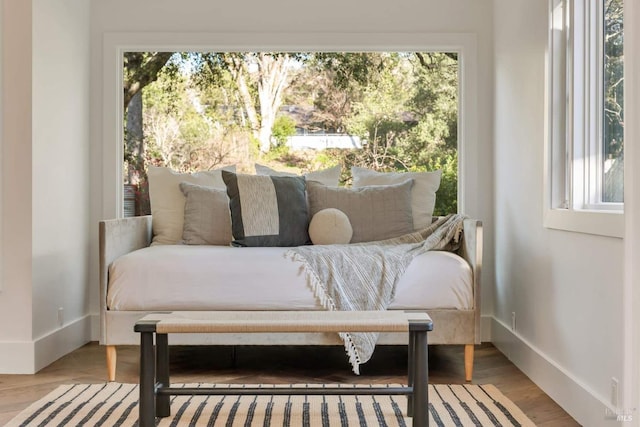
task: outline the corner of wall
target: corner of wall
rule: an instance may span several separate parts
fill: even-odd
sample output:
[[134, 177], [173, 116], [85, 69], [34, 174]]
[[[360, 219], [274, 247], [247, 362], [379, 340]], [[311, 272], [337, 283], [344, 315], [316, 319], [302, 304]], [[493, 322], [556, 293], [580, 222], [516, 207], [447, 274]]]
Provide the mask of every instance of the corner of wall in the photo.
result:
[[92, 325], [91, 316], [85, 316], [34, 341], [16, 342], [0, 342], [0, 374], [34, 374], [55, 361], [85, 344], [91, 340], [91, 329]]
[[498, 319], [493, 317], [491, 325], [492, 343], [510, 360], [537, 385], [581, 425], [604, 425], [613, 416], [615, 422], [616, 410], [605, 403], [605, 399], [557, 364], [540, 350], [513, 331]]

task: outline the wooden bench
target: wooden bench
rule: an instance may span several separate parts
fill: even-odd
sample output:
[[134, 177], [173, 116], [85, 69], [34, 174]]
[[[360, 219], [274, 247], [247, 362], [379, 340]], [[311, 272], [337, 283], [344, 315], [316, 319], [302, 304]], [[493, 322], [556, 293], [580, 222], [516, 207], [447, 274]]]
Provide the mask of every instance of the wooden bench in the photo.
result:
[[[156, 426], [155, 417], [170, 417], [170, 395], [176, 395], [334, 395], [357, 394], [390, 395], [408, 395], [407, 416], [413, 416], [413, 426], [419, 427], [428, 426], [428, 385], [427, 332], [433, 329], [432, 321], [426, 313], [395, 311], [222, 311], [218, 312], [180, 312], [158, 313], [146, 315], [135, 324], [134, 331], [141, 334], [140, 357], [140, 374], [139, 427]], [[408, 379], [406, 387], [336, 388], [321, 387], [315, 388], [268, 388], [170, 388], [168, 334], [181, 333], [305, 333], [309, 332], [405, 332], [409, 333], [408, 358]], [[154, 353], [154, 334], [156, 344]]]

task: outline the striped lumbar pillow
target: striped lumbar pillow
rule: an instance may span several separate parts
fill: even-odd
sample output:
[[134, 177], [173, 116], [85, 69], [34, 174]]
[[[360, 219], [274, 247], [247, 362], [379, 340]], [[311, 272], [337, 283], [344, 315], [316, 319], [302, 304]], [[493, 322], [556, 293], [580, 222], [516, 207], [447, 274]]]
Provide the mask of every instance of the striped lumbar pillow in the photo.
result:
[[222, 177], [226, 185], [229, 198], [232, 224], [233, 244], [239, 246], [297, 246], [309, 243], [308, 226], [309, 219], [305, 192], [306, 188], [304, 177], [263, 176], [239, 174], [223, 171]]

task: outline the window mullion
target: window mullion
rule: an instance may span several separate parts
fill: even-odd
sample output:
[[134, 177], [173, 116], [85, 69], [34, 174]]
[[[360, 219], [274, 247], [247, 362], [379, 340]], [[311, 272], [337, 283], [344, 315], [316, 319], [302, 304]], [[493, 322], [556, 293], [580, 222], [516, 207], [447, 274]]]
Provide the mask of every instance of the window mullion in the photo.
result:
[[587, 67], [588, 61], [587, 38], [587, 11], [583, 0], [575, 0], [570, 2], [572, 7], [570, 14], [570, 53], [569, 57], [571, 61], [567, 68], [569, 87], [569, 97], [570, 101], [568, 123], [570, 123], [570, 137], [568, 141], [570, 154], [568, 168], [571, 172], [570, 190], [570, 208], [575, 209], [583, 209], [588, 188], [585, 184], [585, 178], [588, 173], [587, 137], [588, 129], [584, 126], [588, 118], [587, 99], [588, 75]]
[[585, 189], [585, 196], [582, 209], [589, 209], [598, 204], [599, 200], [598, 194], [599, 186], [598, 173], [600, 169], [598, 164], [600, 160], [599, 147], [600, 98], [598, 94], [598, 79], [602, 77], [598, 69], [599, 60], [598, 35], [598, 20], [599, 14], [597, 4], [602, 2], [585, 1], [585, 72], [587, 76], [585, 80], [585, 107], [586, 111], [584, 124], [585, 132], [585, 155], [587, 166], [584, 177]]

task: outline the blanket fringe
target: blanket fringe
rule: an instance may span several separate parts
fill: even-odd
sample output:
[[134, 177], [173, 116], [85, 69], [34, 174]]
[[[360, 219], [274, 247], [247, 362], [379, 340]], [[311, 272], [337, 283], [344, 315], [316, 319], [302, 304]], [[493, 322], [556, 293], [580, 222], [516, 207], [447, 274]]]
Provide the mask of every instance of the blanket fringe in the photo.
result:
[[[315, 297], [323, 308], [329, 311], [338, 311], [335, 303], [327, 291], [325, 286], [309, 266], [306, 258], [293, 251], [289, 250], [285, 253], [285, 257], [303, 264], [307, 284], [311, 289]], [[344, 332], [338, 334], [343, 341], [345, 350], [355, 375], [360, 375], [359, 366], [361, 363], [361, 359], [351, 337], [350, 333]]]
[[[394, 296], [397, 277], [402, 274], [413, 257], [430, 250], [456, 250], [459, 246], [465, 215], [451, 214], [447, 216], [439, 218], [426, 228], [401, 236], [376, 242], [355, 243], [352, 250], [337, 244], [331, 251], [332, 257], [328, 256], [326, 250], [322, 248], [315, 250], [311, 247], [302, 247], [297, 250], [291, 249], [285, 252], [284, 256], [302, 264], [307, 284], [323, 308], [329, 311], [336, 311], [350, 307], [337, 307], [347, 300], [345, 304], [360, 307], [373, 307], [369, 309], [386, 309]], [[372, 279], [376, 283], [384, 283], [385, 287], [378, 289], [378, 297], [382, 290], [388, 291], [389, 295], [385, 294], [383, 300], [367, 301], [358, 300], [356, 305], [346, 303], [351, 302], [341, 288], [344, 284], [332, 275], [332, 269], [339, 268], [334, 265], [336, 257], [361, 266], [357, 259], [347, 256], [347, 252], [360, 256], [365, 265], [374, 262], [374, 257], [368, 256], [373, 252], [384, 260], [383, 264], [394, 265], [389, 271], [384, 270], [377, 272], [377, 276]], [[344, 332], [339, 334], [342, 340], [354, 373], [359, 374], [359, 367], [364, 357], [365, 361], [369, 359], [377, 336], [362, 334], [362, 343], [360, 343], [361, 334]], [[321, 278], [324, 273], [315, 269], [320, 267], [329, 269], [326, 283]], [[353, 274], [349, 279], [364, 280], [362, 275]], [[323, 261], [317, 267], [308, 259]], [[308, 257], [302, 254], [307, 253]]]

